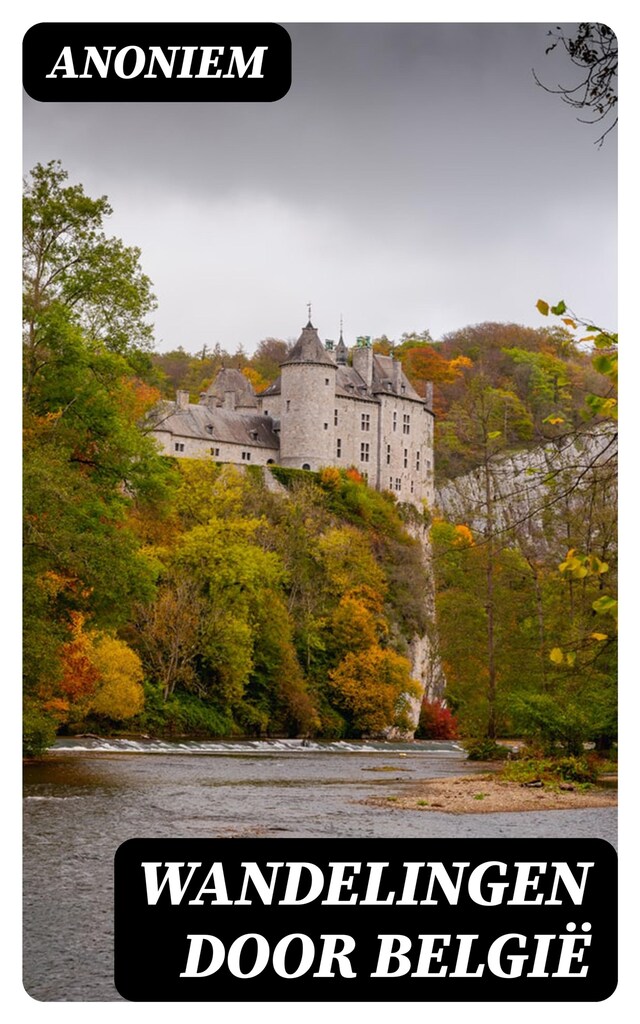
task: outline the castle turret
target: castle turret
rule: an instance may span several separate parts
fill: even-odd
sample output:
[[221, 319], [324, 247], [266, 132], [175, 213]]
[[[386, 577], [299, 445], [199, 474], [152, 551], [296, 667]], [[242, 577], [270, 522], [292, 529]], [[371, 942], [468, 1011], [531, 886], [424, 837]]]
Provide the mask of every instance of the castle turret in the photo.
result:
[[335, 455], [334, 417], [337, 365], [323, 346], [316, 329], [309, 320], [288, 357], [281, 367], [281, 396], [280, 461], [281, 465], [314, 470], [333, 463]]
[[338, 365], [347, 365], [348, 359], [348, 350], [343, 338], [342, 330], [341, 328], [339, 340], [335, 349], [335, 358]]

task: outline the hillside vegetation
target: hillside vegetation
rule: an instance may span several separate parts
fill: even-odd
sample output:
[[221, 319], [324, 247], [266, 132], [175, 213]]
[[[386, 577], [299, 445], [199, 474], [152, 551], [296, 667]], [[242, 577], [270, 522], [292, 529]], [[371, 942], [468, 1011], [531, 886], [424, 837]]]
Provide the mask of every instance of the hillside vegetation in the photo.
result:
[[[26, 185], [24, 212], [24, 647], [25, 751], [42, 752], [59, 730], [132, 730], [172, 735], [269, 734], [363, 736], [407, 727], [409, 703], [418, 693], [407, 656], [409, 642], [427, 632], [447, 678], [446, 702], [425, 703], [421, 735], [454, 735], [454, 711], [462, 734], [484, 740], [516, 730], [573, 753], [588, 739], [606, 747], [615, 736], [616, 578], [614, 400], [616, 338], [588, 326], [593, 352], [574, 340], [578, 323], [556, 306], [562, 325], [536, 330], [511, 324], [480, 324], [433, 341], [427, 332], [373, 342], [377, 351], [395, 351], [418, 390], [433, 382], [438, 422], [436, 465], [473, 498], [448, 521], [434, 509], [418, 513], [367, 487], [354, 469], [304, 473], [272, 467], [272, 472], [162, 457], [146, 426], [148, 413], [162, 396], [181, 386], [197, 397], [224, 361], [241, 367], [258, 389], [275, 377], [288, 342], [265, 338], [251, 358], [240, 352], [154, 353], [148, 318], [155, 302], [137, 250], [103, 234], [110, 208], [106, 197], [90, 199], [56, 162], [35, 167]], [[560, 450], [567, 439], [604, 430], [601, 447], [579, 467], [570, 459], [541, 478], [541, 506], [515, 519], [499, 507], [495, 469], [510, 453], [552, 442]], [[427, 577], [423, 547], [406, 532], [412, 519], [432, 524], [433, 578]], [[436, 590], [436, 632], [426, 619], [434, 581]]]

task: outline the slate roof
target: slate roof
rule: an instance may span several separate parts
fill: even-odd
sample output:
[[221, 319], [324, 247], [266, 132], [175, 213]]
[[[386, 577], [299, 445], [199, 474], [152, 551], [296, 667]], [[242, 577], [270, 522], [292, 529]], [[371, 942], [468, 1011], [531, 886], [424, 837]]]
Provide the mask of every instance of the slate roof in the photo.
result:
[[301, 334], [287, 358], [282, 365], [288, 365], [294, 363], [310, 363], [321, 364], [336, 367], [334, 360], [324, 347], [316, 329], [310, 320], [303, 329]]
[[207, 398], [215, 397], [220, 405], [224, 404], [225, 393], [231, 391], [235, 393], [235, 408], [257, 408], [257, 402], [254, 390], [249, 380], [240, 370], [232, 368], [222, 368], [218, 373], [215, 379], [209, 386], [201, 398], [201, 402], [206, 402]]
[[190, 437], [214, 441], [274, 449], [279, 449], [279, 439], [273, 428], [274, 422], [271, 417], [253, 413], [209, 407], [203, 404], [190, 404], [184, 408], [177, 407], [175, 402], [166, 401], [159, 404], [154, 414], [154, 430], [159, 431], [167, 431], [176, 437]]
[[[395, 393], [394, 365], [397, 361], [390, 356], [374, 354], [373, 359], [373, 376], [372, 389], [373, 393]], [[403, 397], [424, 401], [413, 388], [405, 374], [401, 370], [400, 382], [405, 388], [404, 392], [400, 392]]]
[[[385, 356], [373, 354], [373, 379], [371, 389], [367, 388], [365, 380], [352, 366], [338, 364], [336, 376], [336, 395], [344, 397], [357, 397], [365, 399], [375, 399], [378, 394], [398, 394], [402, 397], [424, 402], [409, 382], [402, 370], [400, 376], [400, 385], [404, 385], [405, 391], [397, 392], [395, 388], [395, 379], [393, 365], [395, 361], [391, 356]], [[262, 399], [281, 394], [281, 378], [280, 377], [259, 395]]]

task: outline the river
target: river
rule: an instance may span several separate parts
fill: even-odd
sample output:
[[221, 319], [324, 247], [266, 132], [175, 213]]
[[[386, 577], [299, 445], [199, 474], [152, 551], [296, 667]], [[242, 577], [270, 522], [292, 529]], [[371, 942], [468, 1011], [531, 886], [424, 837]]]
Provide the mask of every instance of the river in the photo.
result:
[[434, 837], [599, 837], [616, 844], [616, 808], [537, 812], [459, 815], [368, 806], [360, 801], [373, 794], [393, 795], [404, 782], [487, 770], [464, 761], [464, 752], [453, 742], [377, 743], [312, 743], [304, 746], [301, 741], [187, 742], [79, 739], [62, 739], [46, 759], [25, 765], [24, 984], [35, 999], [96, 1001], [120, 999], [112, 983], [112, 859], [119, 844], [134, 837]]

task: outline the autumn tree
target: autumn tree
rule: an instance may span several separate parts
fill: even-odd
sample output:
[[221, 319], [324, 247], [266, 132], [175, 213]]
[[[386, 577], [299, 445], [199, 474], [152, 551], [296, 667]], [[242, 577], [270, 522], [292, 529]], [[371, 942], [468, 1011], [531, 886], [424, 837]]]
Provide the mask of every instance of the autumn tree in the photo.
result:
[[363, 651], [347, 653], [337, 667], [329, 673], [330, 684], [337, 704], [347, 716], [351, 729], [358, 734], [379, 735], [391, 727], [406, 730], [411, 728], [411, 699], [420, 695], [420, 686], [411, 678], [409, 661], [392, 650], [374, 645]]

